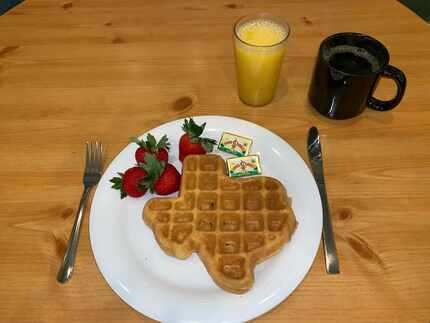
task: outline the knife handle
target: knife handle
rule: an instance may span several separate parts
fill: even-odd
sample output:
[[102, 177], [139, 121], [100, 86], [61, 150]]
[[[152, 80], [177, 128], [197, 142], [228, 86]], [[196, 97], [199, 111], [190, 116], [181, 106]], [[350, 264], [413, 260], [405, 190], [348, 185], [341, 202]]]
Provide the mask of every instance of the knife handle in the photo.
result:
[[339, 266], [339, 262], [337, 254], [336, 246], [332, 226], [330, 213], [328, 199], [326, 190], [324, 180], [316, 182], [319, 190], [322, 204], [323, 212], [323, 231], [322, 229], [325, 258], [326, 270], [328, 274], [340, 274]]

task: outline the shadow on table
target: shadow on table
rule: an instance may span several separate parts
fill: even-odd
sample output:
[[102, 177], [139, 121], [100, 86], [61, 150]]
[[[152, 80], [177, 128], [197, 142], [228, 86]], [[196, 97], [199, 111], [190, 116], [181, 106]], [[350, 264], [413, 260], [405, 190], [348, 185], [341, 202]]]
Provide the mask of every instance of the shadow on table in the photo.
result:
[[20, 3], [24, 1], [25, 0], [0, 0], [0, 15], [2, 15], [6, 12]]
[[415, 13], [422, 18], [428, 23], [430, 23], [430, 1], [428, 0], [400, 0], [398, 1], [407, 7]]

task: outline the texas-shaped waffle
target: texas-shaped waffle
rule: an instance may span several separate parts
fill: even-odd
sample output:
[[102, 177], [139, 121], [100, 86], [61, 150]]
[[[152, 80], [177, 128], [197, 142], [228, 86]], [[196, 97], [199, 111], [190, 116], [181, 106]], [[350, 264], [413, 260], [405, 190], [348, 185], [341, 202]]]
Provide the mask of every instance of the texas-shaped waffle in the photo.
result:
[[211, 154], [207, 155], [189, 155], [184, 159], [180, 192], [178, 198], [153, 198], [147, 202], [143, 211], [143, 220], [151, 228], [160, 247], [169, 255], [182, 259], [188, 258], [193, 252], [197, 252], [213, 280], [226, 291], [240, 294], [248, 291], [253, 287], [255, 266], [278, 252], [285, 243], [289, 241], [297, 225], [285, 188], [277, 179], [261, 176], [244, 179], [231, 179], [226, 175], [225, 162], [219, 155]]

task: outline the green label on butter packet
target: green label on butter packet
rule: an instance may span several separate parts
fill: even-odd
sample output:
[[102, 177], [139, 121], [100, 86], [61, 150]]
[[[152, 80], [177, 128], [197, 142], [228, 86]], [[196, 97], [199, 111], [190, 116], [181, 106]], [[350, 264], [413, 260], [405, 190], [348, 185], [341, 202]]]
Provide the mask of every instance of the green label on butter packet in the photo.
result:
[[224, 132], [219, 142], [218, 149], [225, 152], [235, 155], [239, 157], [247, 156], [249, 152], [250, 148], [252, 144], [252, 139], [245, 137], [226, 132]]
[[261, 175], [262, 173], [260, 159], [259, 155], [247, 155], [249, 156], [232, 158], [226, 160], [228, 173], [229, 177], [239, 177], [257, 175]]

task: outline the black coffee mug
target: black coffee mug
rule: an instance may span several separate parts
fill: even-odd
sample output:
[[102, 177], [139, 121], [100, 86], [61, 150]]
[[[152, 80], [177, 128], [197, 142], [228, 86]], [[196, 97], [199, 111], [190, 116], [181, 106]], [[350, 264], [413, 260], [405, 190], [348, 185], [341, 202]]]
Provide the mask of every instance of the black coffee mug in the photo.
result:
[[[406, 87], [406, 78], [404, 73], [389, 64], [389, 52], [382, 43], [371, 37], [360, 33], [338, 33], [327, 38], [321, 43], [309, 92], [309, 100], [316, 110], [325, 116], [334, 119], [347, 119], [357, 116], [363, 112], [366, 106], [379, 111], [391, 110], [399, 104], [403, 97]], [[381, 76], [393, 79], [397, 86], [397, 94], [393, 99], [386, 101], [379, 100], [372, 96], [376, 86]]]

